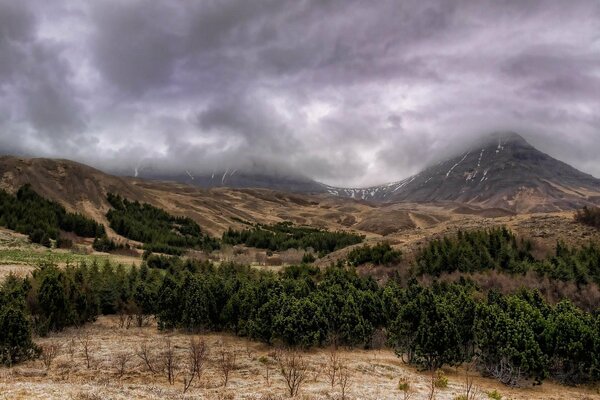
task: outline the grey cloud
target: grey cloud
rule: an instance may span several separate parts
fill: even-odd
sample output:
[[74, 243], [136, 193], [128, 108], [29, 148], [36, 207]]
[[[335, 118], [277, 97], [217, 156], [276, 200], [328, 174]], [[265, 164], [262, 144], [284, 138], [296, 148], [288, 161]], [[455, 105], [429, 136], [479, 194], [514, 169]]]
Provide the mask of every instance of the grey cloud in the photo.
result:
[[0, 0], [0, 144], [2, 151], [74, 158], [108, 170], [129, 171], [144, 163], [171, 170], [272, 169], [306, 175], [334, 184], [358, 186], [400, 179], [461, 148], [484, 132], [501, 129], [518, 130], [544, 151], [600, 177], [597, 155], [600, 150], [600, 74], [600, 4], [594, 0], [574, 0], [566, 9], [563, 1], [380, 1], [350, 0], [256, 1], [129, 1], [77, 2], [59, 1], [51, 6], [40, 0], [18, 2]]

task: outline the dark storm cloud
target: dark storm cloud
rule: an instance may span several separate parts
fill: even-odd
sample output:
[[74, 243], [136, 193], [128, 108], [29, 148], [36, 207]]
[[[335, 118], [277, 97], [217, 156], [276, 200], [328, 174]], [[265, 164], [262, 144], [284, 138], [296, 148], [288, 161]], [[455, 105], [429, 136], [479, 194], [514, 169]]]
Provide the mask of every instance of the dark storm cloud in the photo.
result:
[[340, 0], [318, 1], [179, 1], [107, 0], [88, 2], [0, 1], [0, 146], [3, 152], [74, 158], [107, 169], [130, 173], [149, 164], [173, 171], [187, 170], [209, 172], [222, 169], [275, 169], [284, 173], [301, 173], [333, 184], [364, 185], [400, 179], [453, 152], [482, 133], [500, 129], [518, 130], [543, 150], [600, 177], [600, 139], [600, 3], [594, 0], [563, 1], [380, 1]]

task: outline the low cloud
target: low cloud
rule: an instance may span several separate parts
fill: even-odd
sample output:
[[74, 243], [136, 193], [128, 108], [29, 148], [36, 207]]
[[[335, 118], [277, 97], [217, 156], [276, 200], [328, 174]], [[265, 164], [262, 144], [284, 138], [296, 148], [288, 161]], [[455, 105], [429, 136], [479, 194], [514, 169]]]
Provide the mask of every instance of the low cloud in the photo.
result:
[[0, 150], [5, 153], [72, 158], [111, 172], [131, 173], [142, 164], [173, 171], [184, 169], [203, 173], [223, 169], [268, 169], [308, 176], [335, 185], [364, 186], [404, 178], [467, 144], [477, 136], [498, 129], [516, 129], [542, 150], [600, 178], [600, 123], [600, 3], [594, 0], [575, 0], [566, 9], [561, 1], [395, 1], [370, 2], [357, 0], [303, 1], [153, 1], [53, 2], [0, 0]]

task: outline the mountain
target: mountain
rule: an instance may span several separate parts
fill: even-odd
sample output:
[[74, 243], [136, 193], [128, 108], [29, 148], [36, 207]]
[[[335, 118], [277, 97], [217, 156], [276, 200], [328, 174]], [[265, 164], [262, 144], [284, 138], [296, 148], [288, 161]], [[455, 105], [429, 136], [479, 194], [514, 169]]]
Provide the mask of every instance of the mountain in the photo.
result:
[[495, 207], [505, 208], [517, 212], [539, 212], [570, 209], [588, 204], [596, 204], [600, 202], [600, 180], [582, 172], [536, 149], [517, 133], [495, 133], [467, 149], [462, 154], [433, 166], [407, 179], [383, 185], [360, 189], [337, 188], [329, 187], [328, 193], [335, 195], [382, 202], [417, 202], [422, 203], [445, 202], [466, 203], [490, 208]]
[[106, 192], [118, 193], [130, 199], [142, 201], [148, 200], [146, 194], [125, 178], [110, 175], [84, 164], [68, 160], [41, 158], [28, 158], [8, 156], [0, 156], [0, 188], [13, 192], [26, 183], [32, 184], [33, 189], [45, 196], [61, 203], [71, 210], [77, 210], [83, 202], [97, 208], [107, 208]]
[[283, 174], [266, 172], [258, 173], [240, 171], [235, 169], [222, 171], [216, 171], [210, 174], [200, 174], [187, 170], [185, 170], [180, 173], [169, 173], [154, 169], [143, 169], [138, 172], [137, 177], [149, 180], [171, 181], [206, 188], [226, 187], [235, 188], [262, 188], [289, 192], [302, 193], [324, 193], [328, 190], [326, 185], [302, 176], [295, 176]]

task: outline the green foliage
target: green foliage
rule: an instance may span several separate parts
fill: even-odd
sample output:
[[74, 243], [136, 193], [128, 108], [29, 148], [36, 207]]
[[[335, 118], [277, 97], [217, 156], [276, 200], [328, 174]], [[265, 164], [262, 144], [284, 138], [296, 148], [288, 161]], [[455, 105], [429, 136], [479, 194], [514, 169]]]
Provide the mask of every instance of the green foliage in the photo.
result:
[[492, 391], [490, 391], [486, 393], [489, 399], [496, 400], [502, 400], [503, 398], [503, 396], [495, 389]]
[[478, 304], [474, 330], [480, 360], [485, 372], [505, 384], [515, 386], [526, 380], [532, 379], [539, 382], [548, 376], [548, 355], [544, 336], [548, 329], [548, 324], [541, 310], [518, 296], [512, 296], [502, 297], [492, 292], [488, 297], [487, 302]]
[[21, 187], [14, 196], [3, 190], [0, 190], [0, 225], [24, 234], [28, 234], [32, 242], [41, 244], [47, 247], [51, 245], [50, 239], [58, 239], [60, 230], [71, 232], [83, 237], [95, 237], [105, 234], [104, 226], [80, 214], [69, 213], [59, 204], [41, 197], [28, 184]]
[[447, 376], [440, 370], [438, 370], [434, 378], [434, 386], [439, 389], [444, 389], [448, 387], [448, 385], [449, 381]]
[[161, 209], [147, 204], [143, 204], [136, 201], [132, 202], [117, 195], [109, 193], [107, 197], [109, 202], [113, 208], [107, 213], [107, 217], [113, 230], [119, 234], [130, 239], [144, 243], [144, 248], [150, 251], [178, 255], [182, 255], [186, 249], [197, 249], [209, 251], [219, 248], [219, 243], [202, 232], [199, 226], [190, 218], [173, 216]]
[[[420, 284], [413, 278], [408, 283], [392, 279], [380, 286], [373, 278], [359, 276], [354, 269], [340, 265], [322, 269], [312, 265], [291, 266], [276, 274], [230, 263], [214, 264], [147, 253], [140, 268], [94, 263], [60, 269], [53, 265], [41, 265], [28, 279], [9, 277], [0, 289], [0, 322], [11, 339], [0, 338], [5, 363], [17, 362], [35, 353], [31, 340], [31, 328], [41, 334], [92, 321], [100, 314], [131, 314], [143, 322], [144, 316], [155, 315], [159, 329], [180, 329], [188, 331], [226, 331], [266, 342], [302, 347], [330, 344], [369, 347], [376, 329], [387, 332], [389, 343], [403, 360], [423, 369], [435, 370], [475, 360], [482, 371], [509, 385], [518, 385], [528, 381], [540, 381], [549, 376], [569, 384], [597, 382], [600, 377], [600, 314], [586, 312], [565, 301], [555, 305], [548, 304], [537, 291], [523, 290], [506, 296], [493, 291], [486, 296], [470, 281], [462, 279], [455, 283]], [[555, 256], [563, 261], [569, 255], [593, 260], [592, 251], [574, 252], [560, 245]]]
[[347, 256], [348, 263], [353, 266], [358, 266], [363, 264], [370, 263], [377, 265], [388, 265], [400, 263], [402, 256], [401, 251], [392, 249], [389, 243], [383, 242], [385, 243], [379, 243], [373, 246], [367, 245], [352, 249]]
[[14, 364], [36, 356], [37, 352], [37, 348], [32, 340], [32, 333], [31, 324], [26, 312], [26, 305], [25, 300], [29, 287], [27, 283], [13, 275], [10, 275], [0, 286], [0, 363], [9, 366]]
[[335, 232], [330, 232], [316, 228], [295, 226], [290, 222], [282, 222], [272, 225], [262, 225], [258, 224], [254, 228], [237, 231], [230, 228], [223, 234], [222, 239], [223, 243], [234, 245], [243, 244], [250, 247], [265, 249], [272, 251], [281, 251], [293, 248], [306, 250], [311, 249], [321, 255], [324, 255], [348, 246], [362, 242], [363, 237], [353, 233], [339, 231]]
[[438, 369], [445, 365], [457, 365], [469, 360], [472, 354], [473, 332], [473, 310], [475, 305], [470, 288], [462, 285], [435, 285], [431, 288], [424, 288], [413, 281], [407, 289], [399, 289], [392, 286], [388, 287], [384, 296], [385, 308], [390, 310], [389, 335], [389, 341], [399, 356], [406, 357], [405, 361], [425, 369], [432, 370]]
[[304, 254], [301, 262], [304, 264], [310, 264], [315, 262], [316, 260], [316, 258], [312, 253], [308, 252]]
[[23, 308], [12, 305], [8, 305], [0, 308], [0, 332], [3, 332], [0, 336], [0, 363], [9, 366], [27, 359], [34, 358], [37, 354], [37, 349], [32, 340], [30, 323]]
[[600, 208], [596, 207], [589, 207], [585, 206], [580, 210], [577, 211], [574, 217], [577, 222], [591, 226], [595, 228], [600, 229]]
[[123, 248], [124, 246], [115, 242], [113, 239], [109, 239], [107, 235], [103, 235], [103, 236], [95, 238], [92, 245], [93, 249], [100, 252], [107, 252], [107, 253]]
[[416, 273], [437, 276], [442, 274], [455, 272], [470, 273], [488, 270], [493, 270], [513, 274], [524, 273], [531, 270], [554, 279], [565, 281], [574, 281], [579, 284], [586, 284], [592, 282], [600, 285], [600, 245], [593, 243], [578, 249], [569, 248], [559, 241], [556, 246], [555, 255], [545, 260], [535, 260], [531, 253], [532, 246], [530, 242], [518, 240], [514, 234], [505, 228], [466, 232], [458, 232], [457, 236], [435, 240], [419, 252], [416, 261]]
[[421, 251], [417, 258], [418, 271], [423, 274], [438, 276], [444, 272], [473, 272], [490, 269], [496, 269], [508, 272], [522, 272], [522, 262], [534, 260], [529, 251], [531, 245], [526, 242], [522, 243], [517, 240], [516, 236], [505, 228], [499, 228], [481, 231], [465, 232], [459, 231], [456, 237], [446, 237], [433, 241]]
[[600, 360], [598, 352], [593, 350], [599, 345], [600, 333], [598, 326], [593, 316], [578, 309], [570, 302], [565, 300], [558, 304], [548, 319], [547, 341], [548, 351], [550, 358], [550, 368], [552, 375], [564, 383], [571, 384], [594, 381], [600, 377]]

